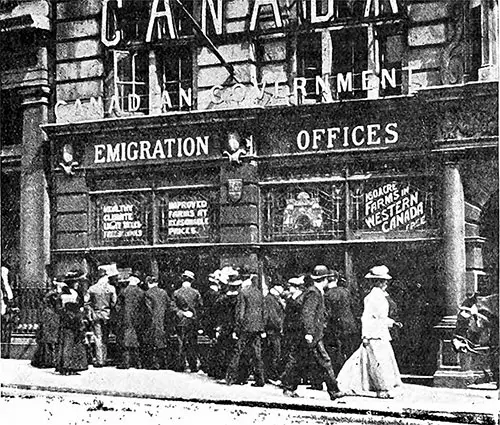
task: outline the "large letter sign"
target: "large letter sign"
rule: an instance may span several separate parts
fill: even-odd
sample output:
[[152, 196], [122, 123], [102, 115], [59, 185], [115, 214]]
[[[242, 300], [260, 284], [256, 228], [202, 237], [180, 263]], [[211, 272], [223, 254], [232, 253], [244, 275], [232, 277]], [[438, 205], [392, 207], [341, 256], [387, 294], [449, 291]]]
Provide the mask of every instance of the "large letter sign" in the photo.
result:
[[283, 24], [279, 7], [277, 0], [255, 0], [255, 1], [251, 17], [250, 27], [250, 31], [255, 31], [256, 27], [257, 20], [261, 6], [268, 6], [272, 7], [274, 16], [275, 24], [277, 28], [283, 27]]
[[[207, 35], [207, 10], [208, 6], [209, 6], [213, 24], [217, 35], [221, 35], [223, 31], [223, 9], [222, 0], [207, 0], [202, 0], [202, 31]], [[217, 3], [214, 6], [214, 1]]]

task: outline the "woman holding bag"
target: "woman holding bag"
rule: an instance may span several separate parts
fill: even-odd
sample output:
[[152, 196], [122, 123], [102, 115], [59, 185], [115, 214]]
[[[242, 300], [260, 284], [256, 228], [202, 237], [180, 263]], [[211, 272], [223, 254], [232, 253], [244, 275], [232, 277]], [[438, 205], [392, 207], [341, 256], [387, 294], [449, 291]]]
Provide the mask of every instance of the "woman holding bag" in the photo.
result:
[[399, 371], [391, 344], [391, 337], [388, 329], [394, 326], [402, 327], [401, 322], [396, 322], [388, 316], [389, 312], [389, 304], [386, 290], [389, 282], [392, 278], [389, 274], [389, 270], [385, 265], [373, 267], [365, 277], [373, 282], [373, 287], [370, 293], [364, 298], [364, 308], [362, 318], [362, 345], [346, 362], [342, 368], [337, 379], [340, 390], [347, 393], [361, 394], [366, 392], [375, 391], [378, 398], [393, 398], [391, 391], [402, 384]]

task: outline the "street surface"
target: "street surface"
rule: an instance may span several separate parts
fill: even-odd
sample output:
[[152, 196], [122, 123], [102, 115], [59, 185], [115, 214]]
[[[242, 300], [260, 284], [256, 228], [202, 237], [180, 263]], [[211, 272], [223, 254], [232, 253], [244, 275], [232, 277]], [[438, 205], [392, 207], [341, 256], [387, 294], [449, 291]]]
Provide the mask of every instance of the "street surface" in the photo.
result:
[[[302, 411], [291, 409], [265, 408], [194, 402], [170, 401], [76, 394], [68, 394], [51, 392], [9, 389], [3, 389], [0, 402], [1, 422], [5, 425], [42, 425], [46, 424], [57, 425], [104, 424], [137, 425], [192, 425], [196, 424], [205, 425], [232, 425], [285, 424], [289, 425], [298, 424], [318, 425], [335, 424], [374, 424], [425, 425], [431, 423], [427, 420], [405, 419], [364, 414], [364, 415]], [[446, 423], [433, 421], [432, 424], [438, 425]]]

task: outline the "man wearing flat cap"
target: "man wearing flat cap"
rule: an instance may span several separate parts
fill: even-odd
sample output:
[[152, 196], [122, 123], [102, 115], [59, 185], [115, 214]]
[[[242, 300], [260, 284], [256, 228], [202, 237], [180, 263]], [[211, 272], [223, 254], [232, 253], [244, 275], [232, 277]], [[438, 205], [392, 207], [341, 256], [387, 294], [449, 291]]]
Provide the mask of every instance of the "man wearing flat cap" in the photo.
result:
[[181, 369], [184, 369], [187, 359], [190, 371], [194, 373], [198, 371], [198, 352], [197, 336], [199, 315], [203, 306], [202, 298], [198, 290], [191, 287], [192, 283], [195, 279], [195, 274], [191, 271], [187, 270], [182, 273], [183, 281], [181, 287], [174, 292], [173, 297], [174, 302], [178, 310], [177, 317], [178, 317], [177, 332], [179, 342], [178, 355]]
[[[324, 291], [328, 283], [328, 279], [330, 275], [329, 269], [323, 265], [318, 265], [314, 269], [311, 275], [312, 283], [304, 293], [303, 298], [301, 314], [301, 318], [303, 329], [303, 341], [305, 341], [305, 349], [296, 354], [304, 353], [308, 353], [314, 360], [322, 374], [327, 386], [327, 390], [332, 400], [339, 398], [341, 394], [338, 388], [331, 361], [325, 349], [323, 342], [323, 332], [325, 324], [325, 314]], [[297, 358], [292, 359], [292, 364], [287, 365], [287, 370], [283, 377], [284, 394], [293, 397], [298, 396], [295, 392], [298, 386], [300, 379], [299, 370], [303, 363], [299, 354]]]
[[112, 283], [117, 281], [119, 273], [115, 263], [99, 266], [98, 271], [100, 276], [96, 284], [92, 285], [89, 289], [87, 295], [87, 303], [92, 309], [94, 313], [94, 329], [96, 348], [96, 356], [95, 367], [104, 367], [107, 357], [107, 347], [109, 332], [108, 324], [110, 319], [111, 311], [115, 305], [117, 300], [116, 290]]

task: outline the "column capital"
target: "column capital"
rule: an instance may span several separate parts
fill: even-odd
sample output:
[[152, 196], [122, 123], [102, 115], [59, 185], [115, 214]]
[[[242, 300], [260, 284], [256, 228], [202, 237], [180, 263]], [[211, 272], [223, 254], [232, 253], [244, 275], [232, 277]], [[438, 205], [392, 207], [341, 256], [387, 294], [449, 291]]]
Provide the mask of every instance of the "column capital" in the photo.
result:
[[35, 87], [29, 87], [20, 89], [19, 92], [20, 95], [23, 99], [21, 103], [21, 107], [28, 107], [36, 105], [49, 105], [50, 89], [48, 86], [37, 86]]

